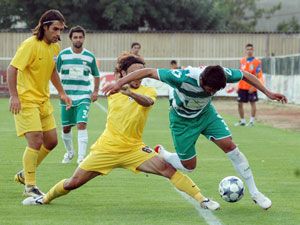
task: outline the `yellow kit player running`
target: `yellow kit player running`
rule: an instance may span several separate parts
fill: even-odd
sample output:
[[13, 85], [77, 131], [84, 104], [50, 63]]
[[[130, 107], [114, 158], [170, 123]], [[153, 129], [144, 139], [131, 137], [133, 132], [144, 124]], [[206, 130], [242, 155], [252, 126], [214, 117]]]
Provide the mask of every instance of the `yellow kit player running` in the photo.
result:
[[15, 180], [25, 185], [25, 189], [24, 194], [30, 196], [39, 196], [43, 194], [36, 186], [36, 168], [53, 148], [57, 145], [57, 138], [55, 121], [53, 115], [53, 109], [50, 102], [49, 83], [50, 80], [56, 88], [62, 100], [66, 102], [68, 109], [73, 102], [68, 98], [63, 89], [58, 75], [55, 68], [55, 58], [59, 52], [59, 46], [57, 43], [60, 39], [60, 34], [65, 26], [65, 20], [62, 14], [57, 10], [47, 10], [41, 17], [37, 26], [33, 31], [33, 36], [25, 40], [18, 49], [7, 70], [9, 91], [10, 95], [10, 111], [14, 114], [17, 136], [26, 136], [27, 144], [23, 157], [23, 170], [16, 174]]
[[[124, 168], [136, 172], [140, 171], [159, 175], [168, 178], [176, 188], [186, 193], [198, 201], [201, 207], [216, 211], [220, 206], [218, 203], [206, 198], [201, 194], [199, 189], [190, 178], [175, 169], [169, 164], [158, 156], [155, 152], [144, 144], [142, 140], [142, 135], [149, 112], [156, 99], [156, 92], [153, 88], [141, 86], [141, 80], [135, 80], [125, 87], [118, 93], [112, 96], [108, 97], [108, 105], [109, 109], [107, 118], [106, 129], [92, 147], [90, 153], [78, 167], [71, 178], [62, 180], [52, 187], [45, 196], [41, 196], [36, 198], [32, 197], [26, 198], [23, 202], [24, 205], [48, 204], [54, 199], [67, 194], [71, 190], [76, 189], [90, 180], [99, 175], [107, 175], [113, 168]], [[128, 54], [123, 54], [118, 60], [116, 72], [122, 77], [131, 72], [144, 67], [144, 63], [142, 59], [136, 56]]]

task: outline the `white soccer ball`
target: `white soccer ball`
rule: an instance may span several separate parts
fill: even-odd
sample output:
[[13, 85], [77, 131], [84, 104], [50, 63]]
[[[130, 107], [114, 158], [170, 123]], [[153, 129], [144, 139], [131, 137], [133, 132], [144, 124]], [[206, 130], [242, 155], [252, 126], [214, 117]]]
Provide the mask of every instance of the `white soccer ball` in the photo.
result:
[[239, 201], [243, 196], [244, 194], [244, 185], [242, 181], [242, 180], [237, 177], [233, 176], [227, 176], [229, 177], [225, 177], [219, 184], [219, 192], [222, 198], [223, 199], [228, 202], [232, 202], [231, 203]]

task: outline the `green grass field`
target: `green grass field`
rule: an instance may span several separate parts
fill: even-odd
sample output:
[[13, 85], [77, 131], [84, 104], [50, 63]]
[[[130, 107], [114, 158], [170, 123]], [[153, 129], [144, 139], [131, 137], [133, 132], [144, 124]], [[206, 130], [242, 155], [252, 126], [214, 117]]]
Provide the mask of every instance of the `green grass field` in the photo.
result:
[[[25, 146], [25, 140], [16, 137], [13, 117], [8, 110], [8, 99], [0, 99], [0, 157], [1, 161], [0, 166], [0, 225], [63, 225], [126, 224], [130, 225], [137, 224], [188, 224], [207, 224], [203, 218], [193, 206], [178, 194], [166, 179], [152, 175], [147, 176], [141, 173], [137, 175], [122, 169], [117, 169], [107, 176], [96, 178], [79, 189], [72, 192], [68, 195], [53, 201], [50, 205], [27, 207], [21, 205], [23, 186], [13, 182], [14, 175], [22, 166], [22, 156]], [[243, 199], [237, 203], [226, 203], [219, 197], [217, 189], [219, 181], [226, 176], [237, 175], [226, 156], [211, 143], [202, 136], [197, 144], [198, 154], [198, 168], [190, 176], [201, 188], [204, 194], [220, 202], [223, 209], [213, 213], [222, 224], [233, 225], [284, 225], [300, 225], [300, 175], [296, 176], [295, 171], [300, 168], [300, 150], [300, 133], [276, 129], [259, 123], [253, 128], [231, 126], [237, 119], [227, 115], [223, 115], [232, 130], [234, 139], [243, 153], [247, 156], [255, 176], [257, 184], [260, 190], [272, 199], [273, 205], [271, 209], [267, 211], [262, 210], [251, 201], [247, 190]], [[59, 146], [49, 155], [38, 169], [38, 186], [45, 192], [61, 179], [71, 176], [77, 165], [75, 159], [72, 164], [64, 165], [60, 163], [64, 153], [64, 147], [59, 136]], [[172, 143], [168, 125], [168, 103], [166, 99], [159, 99], [151, 113], [144, 134], [144, 142], [151, 146], [161, 142], [167, 149], [172, 149]], [[105, 126], [106, 114], [93, 104], [90, 112], [88, 129], [89, 133], [89, 143], [92, 144], [102, 132]], [[58, 100], [53, 100], [57, 122], [59, 122], [59, 113]], [[106, 99], [100, 99], [99, 103], [106, 106]], [[60, 137], [61, 130], [58, 125], [58, 133]], [[78, 142], [74, 138], [74, 143]]]

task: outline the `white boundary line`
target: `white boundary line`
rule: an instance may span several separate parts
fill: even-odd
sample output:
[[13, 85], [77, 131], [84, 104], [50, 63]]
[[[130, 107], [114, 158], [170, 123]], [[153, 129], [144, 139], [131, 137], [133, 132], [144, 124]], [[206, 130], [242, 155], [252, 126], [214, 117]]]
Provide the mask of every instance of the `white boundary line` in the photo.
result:
[[201, 217], [203, 217], [203, 218], [208, 225], [222, 225], [221, 221], [213, 214], [211, 210], [201, 208], [200, 204], [192, 198], [185, 193], [181, 191], [180, 191], [175, 188], [176, 191], [184, 198], [190, 203], [191, 203], [198, 212]]
[[96, 101], [95, 103], [98, 107], [99, 108], [104, 112], [107, 114], [108, 110], [102, 105], [98, 102]]

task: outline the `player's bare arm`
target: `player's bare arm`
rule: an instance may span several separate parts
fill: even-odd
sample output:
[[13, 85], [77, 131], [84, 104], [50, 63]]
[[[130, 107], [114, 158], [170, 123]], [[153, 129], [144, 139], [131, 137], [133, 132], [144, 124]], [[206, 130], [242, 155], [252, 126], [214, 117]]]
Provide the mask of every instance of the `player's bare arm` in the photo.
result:
[[133, 72], [130, 73], [124, 77], [120, 79], [115, 83], [113, 84], [109, 84], [103, 87], [102, 92], [106, 95], [114, 94], [115, 93], [119, 91], [123, 85], [130, 83], [131, 81], [138, 80], [148, 77], [154, 79], [159, 80], [157, 72], [157, 70], [152, 68], [145, 68], [143, 69], [137, 70]]
[[14, 114], [18, 114], [21, 109], [21, 103], [20, 103], [17, 91], [17, 77], [18, 69], [11, 65], [9, 65], [7, 71], [8, 86], [9, 90], [10, 98], [9, 102], [10, 106], [10, 111]]
[[58, 74], [56, 68], [54, 68], [51, 78], [51, 81], [55, 88], [56, 88], [61, 99], [63, 101], [67, 104], [66, 108], [68, 111], [72, 105], [72, 101], [66, 94], [63, 88]]
[[98, 99], [98, 95], [100, 82], [100, 77], [95, 77], [94, 80], [94, 89], [91, 95], [91, 101], [94, 102]]
[[243, 72], [243, 80], [244, 80], [255, 87], [256, 88], [262, 92], [269, 98], [273, 100], [275, 100], [279, 101], [283, 103], [287, 103], [288, 100], [287, 99], [285, 96], [279, 93], [276, 93], [272, 92], [265, 87], [256, 77], [249, 73], [245, 71], [241, 71]]
[[130, 97], [135, 100], [138, 104], [143, 106], [145, 107], [149, 107], [153, 105], [154, 103], [153, 99], [150, 98], [150, 97], [136, 93], [132, 92], [130, 89], [129, 85], [124, 85], [121, 89], [120, 91], [121, 93]]

